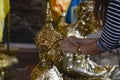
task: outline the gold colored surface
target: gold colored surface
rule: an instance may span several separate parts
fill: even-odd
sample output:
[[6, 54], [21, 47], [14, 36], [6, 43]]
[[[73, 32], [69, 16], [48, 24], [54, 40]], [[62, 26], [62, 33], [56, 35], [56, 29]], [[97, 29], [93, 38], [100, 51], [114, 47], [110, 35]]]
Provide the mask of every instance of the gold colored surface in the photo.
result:
[[64, 37], [65, 37], [67, 32], [69, 31], [67, 31], [68, 29], [66, 28], [69, 28], [69, 23], [68, 25], [65, 21], [66, 11], [64, 11], [60, 17], [59, 15], [59, 17], [53, 24], [53, 26], [55, 30], [56, 31]]
[[7, 49], [4, 44], [0, 44], [0, 75], [2, 80], [3, 80], [7, 79], [5, 77], [6, 73], [6, 69], [13, 66], [13, 65], [18, 63], [18, 59], [14, 56], [18, 51], [18, 49], [16, 48], [10, 48], [10, 50]]
[[48, 3], [47, 8], [47, 12], [46, 23], [39, 32], [38, 31], [35, 37], [36, 47], [37, 45], [40, 60], [38, 64], [33, 70], [31, 74], [31, 80], [62, 80], [61, 76], [57, 69], [54, 65], [55, 63], [59, 63], [59, 62], [61, 58], [59, 46], [58, 42], [60, 42], [58, 41], [62, 39], [61, 33], [60, 35], [57, 31], [55, 31], [51, 22], [52, 18], [51, 20], [51, 15], [49, 5]]
[[[86, 77], [87, 79], [97, 77], [97, 79], [95, 80], [100, 80], [100, 78], [106, 78], [106, 79], [110, 77], [108, 69], [107, 69], [104, 67], [96, 64], [96, 63], [89, 59], [89, 55], [83, 55], [78, 53], [77, 55], [74, 55], [74, 53], [68, 52], [63, 52], [64, 55], [63, 56], [62, 63], [61, 61], [62, 66], [60, 66], [60, 70], [67, 74], [72, 76], [75, 77], [84, 77], [82, 78]], [[93, 11], [93, 3], [91, 2], [81, 2], [78, 7], [77, 10], [78, 17], [78, 21], [74, 24], [73, 24], [68, 27], [64, 27], [64, 31], [66, 32], [62, 32], [65, 34], [61, 34], [65, 36], [63, 37], [75, 36], [81, 38], [85, 38], [85, 36], [91, 33], [96, 31], [98, 29], [94, 26], [97, 26], [97, 22], [94, 20]], [[116, 67], [117, 66], [111, 66], [113, 67], [109, 67], [110, 73], [112, 73]]]
[[62, 76], [59, 72], [55, 66], [54, 66], [50, 69], [46, 69], [39, 64], [37, 64], [37, 66], [33, 69], [34, 73], [31, 74], [32, 78], [31, 76], [31, 80], [63, 80]]
[[89, 1], [85, 2], [81, 2], [78, 6], [77, 10], [76, 10], [78, 18], [79, 22], [78, 20], [79, 26], [78, 28], [81, 33], [82, 36], [86, 36], [91, 33], [94, 32], [95, 32], [100, 29], [99, 28], [97, 21], [94, 16], [93, 9], [94, 11], [94, 2], [92, 1]]
[[[91, 15], [84, 18], [79, 18], [78, 17], [78, 21], [76, 23], [69, 26], [67, 25], [66, 24], [64, 20], [65, 20], [65, 15], [63, 12], [62, 16], [58, 17], [60, 18], [54, 26], [52, 25], [51, 21], [50, 12], [47, 12], [51, 10], [49, 10], [46, 12], [50, 14], [47, 14], [46, 23], [39, 32], [38, 31], [35, 37], [35, 39], [36, 45], [38, 49], [40, 60], [38, 64], [33, 70], [31, 74], [32, 80], [51, 80], [49, 77], [45, 76], [48, 71], [49, 71], [55, 76], [50, 77], [52, 78], [52, 80], [62, 80], [62, 78], [57, 70], [57, 68], [59, 69], [58, 70], [73, 77], [77, 77], [80, 78], [75, 80], [102, 80], [102, 78], [106, 78], [104, 80], [108, 78], [109, 78], [110, 75], [107, 75], [112, 73], [116, 67], [116, 66], [109, 67], [105, 67], [98, 65], [91, 60], [89, 59], [89, 55], [74, 55], [74, 53], [68, 52], [62, 52], [59, 48], [59, 41], [66, 37], [73, 36], [80, 37], [78, 38], [84, 37], [88, 34], [93, 32], [93, 31], [97, 29], [89, 26], [87, 25], [89, 24], [91, 25], [92, 23], [89, 19], [91, 19]], [[83, 14], [91, 12], [91, 8], [94, 8], [92, 7], [91, 7], [86, 10], [82, 12], [83, 17], [86, 16]], [[91, 6], [91, 4], [89, 5], [88, 3], [84, 3], [85, 5], [84, 7], [87, 6]], [[88, 24], [86, 25], [81, 24], [81, 21], [85, 21], [83, 22]], [[79, 27], [84, 26], [83, 29]], [[82, 6], [80, 7], [84, 6], [80, 4], [79, 6]], [[53, 73], [52, 73], [51, 69], [53, 69]], [[48, 73], [48, 76], [52, 75]], [[53, 66], [58, 66], [56, 68]], [[57, 77], [57, 79], [55, 79], [53, 78]], [[83, 11], [85, 9], [83, 8], [82, 8]], [[57, 75], [54, 74], [55, 72]], [[96, 25], [92, 25], [93, 26], [97, 25], [95, 24]], [[56, 69], [56, 71], [54, 70], [54, 69]], [[88, 18], [88, 23], [87, 20]], [[90, 12], [89, 10], [90, 8]]]
[[45, 24], [47, 25], [43, 26], [42, 30], [36, 34], [36, 44], [38, 48], [38, 52], [41, 53], [39, 55], [43, 62], [46, 61], [52, 63], [57, 61], [55, 60], [54, 60], [57, 56], [58, 58], [57, 59], [60, 57], [58, 53], [60, 53], [58, 46], [59, 47], [58, 41], [62, 39], [62, 36], [55, 31], [52, 26], [52, 24]]
[[12, 66], [14, 63], [18, 63], [18, 62], [17, 58], [13, 56], [14, 57], [10, 56], [6, 55], [7, 54], [0, 53], [0, 69]]

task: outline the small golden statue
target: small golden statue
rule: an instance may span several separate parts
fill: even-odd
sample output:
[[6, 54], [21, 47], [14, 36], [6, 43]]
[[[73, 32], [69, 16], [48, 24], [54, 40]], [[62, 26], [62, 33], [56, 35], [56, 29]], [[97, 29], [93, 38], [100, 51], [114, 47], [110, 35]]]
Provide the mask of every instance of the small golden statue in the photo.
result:
[[[57, 67], [59, 68], [58, 69], [62, 71], [64, 73], [69, 75], [73, 77], [81, 78], [80, 80], [86, 79], [86, 80], [90, 79], [95, 80], [102, 80], [103, 78], [106, 79], [110, 77], [110, 75], [116, 67], [117, 66], [111, 66], [107, 67], [107, 68], [96, 64], [96, 63], [91, 60], [90, 61], [89, 55], [80, 55], [82, 54], [78, 55], [79, 54], [75, 55], [73, 54], [75, 53], [67, 52], [63, 52], [63, 57], [61, 61], [61, 65]], [[63, 22], [65, 25], [62, 26], [58, 25], [62, 23], [58, 23], [59, 24], [55, 27], [57, 27], [57, 31], [59, 31], [59, 32], [63, 37], [76, 36], [74, 37], [84, 38], [89, 34], [93, 32], [95, 32], [100, 28], [95, 26], [98, 26], [93, 14], [93, 8], [94, 10], [93, 2], [89, 1], [86, 2], [82, 2], [78, 5], [77, 12], [78, 19], [76, 23], [69, 26], [64, 23], [66, 22]], [[65, 18], [65, 16], [63, 12], [62, 18]]]
[[[94, 18], [92, 14], [93, 8], [93, 3], [83, 2], [81, 2], [77, 8], [78, 20], [75, 24], [69, 26], [69, 25], [64, 22], [66, 11], [63, 11], [61, 16], [57, 19], [53, 26], [52, 27], [51, 18], [52, 20], [51, 16], [49, 4], [47, 6], [47, 14], [46, 23], [42, 28], [36, 35], [35, 39], [36, 45], [38, 49], [39, 55], [40, 60], [36, 67], [34, 68], [31, 74], [31, 80], [63, 80], [63, 78], [60, 73], [59, 71], [61, 71], [64, 75], [64, 73], [70, 75], [72, 76], [70, 77], [76, 77], [81, 78], [76, 80], [102, 80], [102, 78], [109, 77], [112, 71], [116, 68], [115, 66], [106, 68], [98, 65], [91, 60], [90, 61], [89, 56], [83, 55], [77, 55], [77, 56], [70, 52], [62, 52], [59, 48], [59, 41], [63, 39], [64, 37], [73, 36], [80, 37], [84, 37], [88, 34], [95, 31], [97, 29], [92, 26], [96, 26], [97, 23], [94, 20]], [[98, 78], [95, 78], [96, 77]]]
[[51, 20], [52, 19], [51, 16], [50, 10], [49, 3], [47, 3], [47, 9], [46, 13], [47, 11], [46, 23], [39, 32], [37, 32], [35, 39], [36, 45], [38, 49], [39, 55], [40, 60], [36, 67], [34, 68], [31, 74], [31, 80], [63, 80], [60, 73], [59, 72], [57, 68], [54, 64], [59, 62], [59, 61], [61, 58], [60, 51], [58, 47], [59, 46], [58, 41], [62, 39], [62, 37], [59, 33], [55, 31], [52, 25]]

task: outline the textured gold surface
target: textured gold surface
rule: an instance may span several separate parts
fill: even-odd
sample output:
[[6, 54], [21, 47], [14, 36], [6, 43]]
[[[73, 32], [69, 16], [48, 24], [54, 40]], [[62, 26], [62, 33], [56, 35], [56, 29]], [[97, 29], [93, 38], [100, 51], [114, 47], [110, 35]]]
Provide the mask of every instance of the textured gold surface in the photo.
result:
[[[82, 55], [80, 54], [74, 55], [74, 53], [68, 52], [63, 52], [64, 55], [63, 56], [62, 63], [61, 61], [62, 66], [60, 66], [60, 69], [65, 73], [74, 77], [87, 77], [87, 79], [97, 77], [96, 80], [100, 80], [100, 78], [105, 78], [105, 77], [109, 78], [110, 77], [108, 69], [107, 69], [104, 67], [96, 64], [96, 63], [89, 59], [89, 55]], [[78, 7], [77, 10], [78, 17], [78, 21], [76, 23], [71, 25], [67, 27], [64, 26], [64, 31], [66, 32], [62, 32], [62, 35], [64, 35], [64, 37], [75, 36], [75, 37], [84, 38], [89, 34], [96, 31], [98, 29], [94, 26], [97, 26], [97, 23], [94, 18], [93, 13], [93, 3], [91, 2], [81, 2]], [[114, 70], [116, 66], [111, 66], [113, 67], [109, 67], [110, 72], [111, 74]], [[65, 17], [64, 15], [63, 17]]]
[[6, 55], [8, 54], [0, 53], [0, 69], [9, 67], [16, 63], [18, 63], [18, 61], [16, 57], [12, 56], [10, 56]]
[[59, 47], [58, 41], [62, 39], [61, 35], [56, 32], [53, 28], [52, 24], [48, 23], [49, 24], [44, 25], [42, 29], [37, 33], [35, 38], [36, 44], [37, 45], [40, 59], [39, 64], [38, 62], [39, 66], [38, 64], [34, 69], [32, 73], [32, 80], [38, 80], [36, 79], [40, 80], [44, 80], [47, 78], [45, 77], [41, 77], [39, 76], [43, 76], [45, 72], [53, 68], [53, 66], [56, 62], [57, 64], [61, 58], [60, 53], [60, 51], [58, 47]]
[[[83, 3], [79, 5], [80, 6], [78, 9], [83, 6], [82, 10], [88, 6], [90, 6], [90, 7], [90, 8], [85, 9], [85, 11], [82, 11], [82, 15], [80, 14], [78, 15], [81, 15], [76, 23], [69, 26], [67, 25], [66, 24], [64, 20], [65, 20], [65, 16], [63, 12], [63, 14], [54, 26], [52, 24], [50, 20], [50, 16], [48, 16], [47, 15], [47, 21], [45, 25], [42, 28], [36, 35], [35, 39], [36, 45], [38, 49], [40, 60], [38, 64], [33, 70], [32, 75], [31, 73], [32, 79], [33, 80], [48, 80], [51, 78], [45, 77], [45, 73], [51, 70], [51, 68], [52, 70], [54, 65], [57, 66], [58, 70], [73, 77], [77, 77], [80, 79], [72, 79], [75, 80], [102, 80], [102, 78], [106, 78], [103, 80], [108, 79], [105, 77], [109, 77], [111, 73], [115, 68], [116, 67], [106, 67], [108, 68], [98, 65], [91, 60], [90, 60], [88, 55], [74, 55], [74, 53], [68, 52], [61, 52], [61, 50], [59, 48], [59, 41], [64, 38], [66, 37], [73, 36], [80, 37], [78, 38], [84, 37], [88, 34], [94, 32], [92, 31], [97, 29], [96, 28], [92, 28], [96, 25], [91, 25], [93, 23], [89, 20], [91, 18], [91, 14], [90, 16], [87, 16], [90, 11], [91, 13], [91, 7], [92, 9], [94, 7], [90, 5], [92, 4], [84, 3]], [[82, 16], [86, 16], [85, 19], [80, 17]], [[85, 24], [84, 26], [81, 22], [83, 21]], [[55, 74], [54, 77], [52, 75], [52, 79], [53, 78], [55, 78], [56, 76]], [[56, 79], [56, 80], [60, 80], [63, 78], [58, 78], [60, 79]], [[60, 76], [58, 73], [57, 77], [60, 77]], [[83, 26], [83, 29], [79, 27]], [[88, 17], [88, 22], [87, 22], [86, 18], [87, 19]], [[56, 73], [57, 73], [57, 71], [53, 71]], [[87, 26], [90, 25], [93, 27]], [[88, 13], [87, 14], [87, 15], [84, 14]], [[80, 11], [79, 13], [81, 13]], [[81, 9], [80, 10], [81, 12]], [[49, 17], [49, 20], [48, 18]]]
[[36, 38], [36, 44], [38, 48], [38, 50], [40, 54], [40, 59], [42, 54], [43, 55], [45, 55], [41, 58], [47, 58], [45, 60], [49, 61], [50, 62], [51, 61], [52, 62], [55, 60], [53, 59], [57, 57], [54, 57], [59, 54], [57, 53], [60, 53], [58, 41], [62, 39], [62, 36], [56, 32], [53, 28], [51, 24], [48, 25], [47, 23], [44, 27], [43, 25], [43, 29], [39, 32], [37, 33]]
[[80, 33], [81, 31], [81, 35], [84, 36], [85, 36], [93, 32], [96, 32], [99, 28], [98, 23], [97, 25], [97, 20], [95, 19], [93, 11], [94, 9], [94, 2], [92, 1], [88, 1], [86, 2], [81, 2], [78, 6], [77, 10], [76, 10], [78, 18], [79, 22], [78, 20], [79, 26], [79, 28], [78, 26]]
[[47, 5], [47, 12], [46, 23], [39, 32], [38, 31], [35, 37], [36, 47], [37, 45], [40, 60], [38, 64], [33, 70], [31, 74], [31, 80], [62, 80], [61, 76], [60, 75], [60, 74], [57, 69], [54, 65], [54, 64], [59, 63], [59, 62], [61, 58], [59, 46], [58, 42], [60, 42], [58, 41], [62, 39], [61, 33], [60, 35], [56, 30], [55, 32], [55, 28], [54, 30], [53, 26], [51, 22], [52, 18], [51, 20], [51, 15], [49, 5]]

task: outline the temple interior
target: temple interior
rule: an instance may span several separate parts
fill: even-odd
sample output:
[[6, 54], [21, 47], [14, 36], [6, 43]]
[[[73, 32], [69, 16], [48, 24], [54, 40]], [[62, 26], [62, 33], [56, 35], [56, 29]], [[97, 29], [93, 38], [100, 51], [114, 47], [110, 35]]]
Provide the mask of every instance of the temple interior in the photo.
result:
[[[3, 26], [0, 21], [0, 26], [1, 27], [2, 27], [0, 31], [0, 36], [1, 40], [0, 45], [0, 80], [120, 80], [120, 71], [119, 73], [120, 66], [119, 68], [120, 62], [120, 54], [119, 56], [120, 51], [119, 49], [115, 49], [110, 51], [108, 51], [100, 55], [87, 56], [87, 58], [83, 55], [74, 56], [72, 53], [66, 52], [66, 56], [64, 53], [60, 54], [61, 53], [59, 49], [59, 41], [66, 37], [73, 36], [85, 38], [99, 38], [101, 33], [101, 28], [95, 26], [99, 26], [98, 25], [93, 15], [93, 8], [94, 0], [1, 0], [0, 5], [1, 10], [0, 15], [0, 20], [1, 22], [3, 19]], [[8, 12], [4, 13], [4, 9], [6, 8]], [[5, 17], [1, 18], [2, 15], [5, 14]], [[59, 59], [55, 59], [56, 56]], [[5, 8], [2, 9], [4, 6]]]

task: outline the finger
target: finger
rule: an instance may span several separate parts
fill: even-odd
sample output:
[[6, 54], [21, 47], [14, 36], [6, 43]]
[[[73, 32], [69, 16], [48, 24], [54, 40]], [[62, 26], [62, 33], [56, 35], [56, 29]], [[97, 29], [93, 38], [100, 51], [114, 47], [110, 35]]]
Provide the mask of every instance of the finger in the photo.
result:
[[71, 42], [77, 46], [79, 46], [77, 43], [72, 40], [70, 40]]

